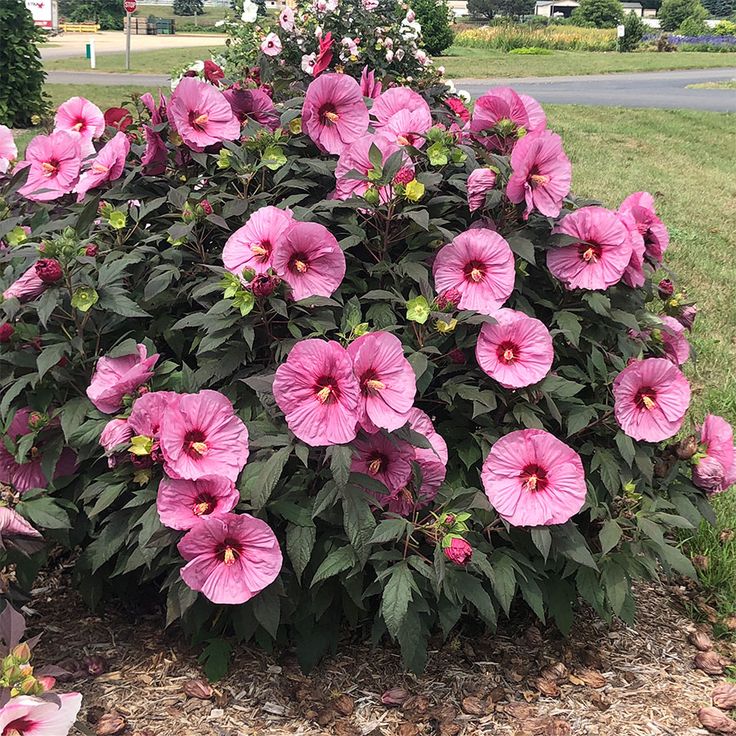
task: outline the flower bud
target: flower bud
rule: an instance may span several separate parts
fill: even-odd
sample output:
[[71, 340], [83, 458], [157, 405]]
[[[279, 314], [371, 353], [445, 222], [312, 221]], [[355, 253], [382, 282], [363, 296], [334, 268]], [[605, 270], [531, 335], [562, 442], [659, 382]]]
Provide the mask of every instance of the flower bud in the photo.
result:
[[124, 717], [116, 711], [103, 714], [97, 723], [95, 731], [96, 736], [115, 736], [123, 732], [127, 725]]
[[93, 243], [91, 243], [86, 246], [85, 251], [85, 255], [91, 257], [95, 257], [98, 253], [99, 249], [97, 245]]
[[678, 457], [683, 460], [689, 460], [698, 452], [698, 443], [697, 438], [693, 435], [692, 435], [683, 439], [678, 443], [675, 450]]
[[697, 314], [697, 306], [693, 304], [683, 307], [675, 317], [685, 328], [691, 331]]
[[716, 492], [722, 488], [725, 483], [726, 472], [721, 463], [713, 457], [705, 456], [698, 460], [697, 464], [693, 467], [692, 478], [694, 484], [707, 492], [712, 493]]
[[381, 697], [382, 704], [387, 706], [398, 707], [404, 704], [410, 696], [410, 694], [406, 689], [396, 687], [398, 688], [392, 688], [384, 692]]
[[16, 685], [16, 689], [23, 695], [31, 695], [36, 693], [39, 688], [38, 687], [36, 679], [31, 675], [27, 675], [20, 683]]
[[39, 278], [46, 284], [51, 284], [60, 280], [63, 276], [63, 272], [60, 264], [57, 260], [49, 258], [44, 258], [37, 261], [35, 265], [35, 271]]
[[84, 657], [83, 662], [84, 667], [91, 676], [96, 677], [105, 673], [108, 669], [106, 660], [102, 656], [96, 655]]
[[728, 711], [736, 708], [736, 684], [729, 682], [721, 682], [714, 690], [712, 694], [712, 702], [715, 707]]
[[213, 694], [213, 689], [205, 680], [197, 678], [189, 680], [184, 684], [184, 691], [187, 696], [191, 698], [195, 698], [205, 700], [212, 698]]
[[55, 686], [56, 682], [56, 678], [46, 675], [48, 676], [41, 676], [37, 678], [37, 681], [42, 688], [46, 692], [51, 691]]
[[264, 298], [270, 296], [280, 284], [281, 280], [278, 276], [274, 276], [266, 274], [262, 274], [254, 277], [250, 283], [251, 290], [254, 296], [258, 298]]
[[714, 707], [703, 707], [698, 712], [698, 718], [700, 722], [705, 728], [714, 733], [724, 736], [732, 736], [736, 735], [736, 722], [727, 716], [721, 711]]
[[210, 215], [214, 212], [212, 206], [208, 200], [204, 199], [199, 204], [203, 211], [205, 215]]
[[378, 190], [373, 187], [371, 187], [364, 192], [363, 197], [369, 204], [374, 205], [379, 204], [379, 194]]
[[403, 185], [407, 184], [412, 181], [415, 177], [414, 172], [411, 168], [407, 167], [402, 167], [396, 174], [393, 179], [393, 184], [398, 185]]
[[31, 656], [31, 652], [30, 648], [27, 643], [24, 642], [15, 646], [11, 653], [15, 660], [19, 663], [29, 663]]
[[0, 324], [0, 343], [5, 344], [9, 344], [15, 331], [14, 326], [8, 322]]
[[443, 291], [437, 296], [435, 302], [439, 310], [443, 311], [455, 309], [462, 297], [462, 295], [456, 288], [451, 288]]
[[447, 544], [447, 536], [443, 542], [443, 551], [447, 559], [459, 566], [464, 566], [471, 560], [473, 552], [472, 548], [467, 541], [460, 537], [451, 537]]
[[674, 286], [673, 282], [669, 279], [662, 279], [658, 285], [658, 293], [661, 299], [664, 301], [668, 300], [674, 293]]

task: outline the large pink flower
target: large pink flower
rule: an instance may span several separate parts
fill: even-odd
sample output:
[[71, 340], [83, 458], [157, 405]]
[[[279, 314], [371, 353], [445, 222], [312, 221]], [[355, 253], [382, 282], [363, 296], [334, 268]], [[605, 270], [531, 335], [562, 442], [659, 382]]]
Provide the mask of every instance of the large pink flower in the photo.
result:
[[539, 320], [512, 309], [501, 309], [493, 314], [496, 324], [483, 324], [476, 346], [476, 357], [482, 370], [506, 388], [517, 389], [537, 383], [547, 375], [552, 365], [554, 354], [551, 335], [545, 325]]
[[[510, 152], [519, 137], [537, 128], [531, 123], [527, 107], [521, 97], [509, 87], [498, 87], [490, 90], [476, 100], [470, 123], [470, 129], [478, 141], [489, 150], [505, 153]], [[536, 123], [540, 122], [538, 112], [534, 110]]]
[[501, 518], [515, 526], [534, 526], [560, 524], [565, 523], [581, 509], [585, 501], [586, 489], [585, 475], [580, 457], [574, 450], [548, 432], [537, 429], [527, 429], [512, 432], [500, 438], [492, 447], [483, 465], [481, 478], [488, 499]]
[[165, 144], [160, 134], [155, 132], [150, 126], [144, 125], [144, 132], [146, 147], [144, 153], [141, 157], [141, 162], [145, 168], [146, 175], [161, 175], [166, 169], [166, 165], [168, 152]]
[[446, 468], [444, 464], [435, 459], [428, 459], [424, 456], [420, 457], [415, 455], [414, 461], [418, 467], [418, 479], [413, 472], [406, 484], [389, 496], [386, 506], [389, 511], [403, 516], [408, 516], [432, 502], [436, 496], [439, 488], [446, 477]]
[[368, 112], [358, 82], [347, 74], [326, 73], [316, 78], [308, 87], [302, 109], [302, 122], [305, 133], [312, 139], [320, 150], [335, 154], [341, 153], [346, 146], [353, 143], [366, 134], [369, 120]]
[[633, 217], [642, 236], [646, 247], [646, 255], [655, 265], [662, 262], [663, 255], [669, 244], [669, 235], [667, 229], [655, 212], [653, 196], [647, 192], [638, 192], [628, 196], [620, 205], [619, 210], [630, 212]]
[[698, 486], [711, 493], [718, 493], [726, 490], [732, 485], [736, 483], [736, 450], [734, 446], [733, 429], [729, 423], [720, 416], [709, 414], [705, 419], [700, 430], [700, 443], [702, 451], [695, 456], [695, 464], [693, 468], [693, 482]]
[[663, 326], [661, 330], [661, 337], [665, 352], [665, 356], [677, 365], [683, 365], [690, 358], [690, 345], [685, 333], [685, 329], [679, 321], [673, 317], [667, 316], [662, 317]]
[[420, 147], [425, 143], [422, 136], [433, 124], [429, 105], [418, 93], [407, 87], [393, 87], [382, 93], [375, 101], [371, 109], [370, 114], [375, 120], [374, 126], [379, 133], [393, 142], [401, 146], [408, 145]]
[[442, 465], [446, 465], [449, 457], [447, 445], [444, 439], [436, 430], [430, 417], [425, 412], [415, 407], [410, 410], [408, 416], [409, 426], [414, 431], [424, 436], [431, 443], [431, 448], [415, 448], [415, 455], [418, 460], [439, 461]]
[[263, 90], [234, 87], [222, 92], [230, 104], [233, 112], [241, 123], [252, 120], [261, 125], [273, 130], [279, 127], [280, 117], [271, 98]]
[[468, 176], [467, 181], [467, 196], [469, 209], [472, 212], [485, 206], [487, 192], [493, 189], [496, 183], [497, 176], [496, 172], [489, 168], [481, 168], [473, 170]]
[[614, 408], [616, 419], [625, 433], [635, 439], [651, 442], [658, 442], [673, 436], [680, 430], [690, 402], [691, 392], [689, 383], [683, 374], [670, 360], [663, 358], [650, 358], [633, 362], [620, 372], [614, 381], [613, 390], [615, 401]]
[[353, 372], [353, 363], [347, 351], [338, 342], [308, 339], [297, 343], [289, 354], [286, 362], [278, 367], [273, 384], [273, 393], [278, 405], [285, 415], [288, 426], [297, 437], [312, 446], [320, 446], [347, 443], [356, 437], [359, 408], [360, 386]]
[[4, 736], [66, 736], [75, 722], [82, 703], [82, 695], [78, 693], [66, 693], [58, 695], [59, 702], [26, 696], [18, 696], [10, 699], [0, 710], [0, 733]]
[[73, 191], [78, 194], [77, 201], [82, 201], [89, 190], [96, 188], [105, 183], [116, 180], [122, 175], [130, 148], [130, 140], [124, 132], [118, 132], [100, 151], [80, 177]]
[[411, 365], [405, 357], [401, 341], [393, 334], [385, 332], [374, 332], [361, 336], [349, 345], [347, 350], [353, 362], [353, 370], [359, 382], [361, 394], [359, 404], [359, 421], [363, 429], [369, 432], [376, 432], [380, 427], [391, 431], [401, 428], [407, 421], [407, 415], [413, 404], [416, 391], [416, 377]]
[[237, 515], [229, 513], [219, 516], [203, 517], [178, 543], [179, 552], [188, 563], [181, 569], [181, 577], [192, 590], [202, 592], [211, 602], [219, 604], [241, 604], [255, 596], [277, 578], [282, 566], [282, 556], [277, 539], [270, 527], [263, 521], [247, 514]]
[[105, 130], [105, 122], [103, 113], [95, 104], [82, 97], [72, 97], [61, 105], [58, 109], [55, 118], [55, 130], [62, 130], [78, 134], [82, 140], [88, 143], [95, 139], [100, 138]]
[[293, 223], [291, 210], [285, 210], [272, 206], [264, 206], [254, 212], [243, 226], [234, 232], [225, 244], [222, 255], [224, 265], [230, 272], [241, 275], [244, 269], [251, 269], [258, 274], [265, 273], [272, 265], [272, 255], [276, 245]]
[[207, 147], [228, 140], [236, 140], [240, 135], [240, 123], [234, 114], [230, 104], [221, 91], [206, 82], [190, 77], [185, 77], [179, 82], [169, 102], [167, 110], [170, 121], [187, 146], [196, 151], [202, 151]]
[[5, 174], [9, 169], [11, 162], [17, 159], [18, 151], [13, 136], [12, 131], [6, 126], [0, 124], [0, 174]]
[[616, 214], [602, 207], [589, 206], [570, 213], [553, 229], [553, 233], [559, 233], [578, 238], [580, 242], [550, 249], [547, 255], [547, 265], [552, 274], [563, 283], [567, 289], [606, 289], [620, 281], [631, 259], [632, 249], [631, 240], [625, 227]]
[[632, 251], [630, 260], [624, 272], [622, 279], [624, 283], [633, 288], [641, 288], [647, 279], [644, 270], [645, 242], [642, 236], [638, 229], [636, 221], [630, 211], [626, 210], [623, 211], [619, 210], [616, 214], [626, 229], [630, 239]]
[[158, 439], [165, 412], [168, 407], [178, 403], [181, 394], [170, 391], [146, 392], [135, 400], [127, 422], [135, 435]]
[[534, 209], [548, 217], [557, 217], [561, 210], [564, 197], [569, 193], [572, 177], [572, 166], [563, 149], [560, 136], [546, 130], [541, 130], [537, 133], [525, 135], [516, 145], [511, 155], [511, 164], [512, 172], [507, 185], [507, 195], [510, 201], [517, 204], [524, 202], [526, 206], [524, 215], [526, 219]]
[[60, 130], [47, 136], [41, 135], [35, 137], [27, 146], [25, 161], [20, 165], [29, 167], [27, 182], [18, 192], [32, 201], [52, 201], [72, 191], [77, 181], [81, 165], [80, 141], [70, 133]]
[[378, 98], [381, 94], [383, 85], [380, 81], [376, 81], [375, 76], [375, 70], [369, 70], [368, 66], [364, 66], [361, 75], [360, 81], [362, 96], [374, 99]]
[[27, 555], [33, 554], [44, 547], [43, 535], [15, 510], [2, 505], [0, 509], [0, 550], [10, 549], [16, 549]]
[[248, 431], [244, 423], [235, 413], [229, 399], [217, 391], [203, 390], [198, 393], [180, 395], [177, 401], [169, 403], [165, 410], [159, 436], [160, 446], [165, 464], [165, 471], [171, 477], [177, 479], [197, 480], [206, 476], [223, 476], [235, 482], [245, 465], [249, 455]]
[[461, 295], [458, 305], [461, 309], [472, 310], [489, 315], [503, 305], [513, 291], [515, 280], [515, 264], [513, 254], [506, 240], [493, 230], [483, 228], [469, 230], [456, 236], [452, 242], [442, 247], [438, 253], [434, 262], [433, 269], [436, 290], [439, 294], [450, 289], [456, 289]]
[[529, 95], [523, 94], [518, 95], [522, 101], [528, 116], [529, 122], [528, 133], [546, 128], [547, 121], [545, 112], [537, 100]]
[[[388, 436], [383, 431], [372, 434], [360, 435], [353, 444], [353, 458], [351, 468], [352, 472], [364, 474], [382, 483], [387, 488], [389, 495], [398, 491], [408, 483], [412, 474], [412, 460], [414, 460], [414, 448], [407, 443]], [[386, 495], [374, 494], [379, 501], [388, 501]]]
[[3, 292], [3, 299], [17, 298], [20, 301], [28, 301], [34, 299], [42, 294], [47, 289], [49, 285], [38, 276], [35, 264], [29, 268]]
[[157, 496], [157, 510], [162, 524], [175, 530], [189, 530], [207, 516], [221, 516], [233, 510], [241, 498], [232, 480], [221, 476], [205, 476], [197, 480], [182, 480], [163, 478], [159, 485]]
[[336, 239], [328, 229], [319, 223], [303, 222], [295, 221], [278, 242], [272, 256], [272, 266], [276, 272], [290, 287], [295, 301], [315, 296], [329, 297], [338, 289], [346, 273], [346, 263], [345, 256]]
[[148, 357], [146, 345], [138, 344], [136, 353], [115, 358], [104, 356], [99, 359], [86, 392], [89, 399], [101, 412], [111, 414], [116, 412], [122, 407], [124, 395], [131, 393], [150, 378], [153, 374], [153, 368], [159, 357], [158, 353]]

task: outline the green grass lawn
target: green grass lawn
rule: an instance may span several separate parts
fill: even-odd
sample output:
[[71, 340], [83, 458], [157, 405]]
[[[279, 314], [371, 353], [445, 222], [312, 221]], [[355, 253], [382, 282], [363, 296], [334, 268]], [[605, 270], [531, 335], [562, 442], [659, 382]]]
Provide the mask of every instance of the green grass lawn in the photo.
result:
[[651, 71], [696, 68], [707, 68], [736, 66], [736, 53], [675, 52], [671, 53], [642, 52], [636, 53], [556, 51], [543, 55], [518, 55], [496, 50], [451, 46], [446, 56], [435, 58], [435, 63], [444, 66], [449, 77], [458, 78], [517, 77], [534, 76], [555, 76], [620, 72]]
[[695, 89], [736, 89], [736, 80], [729, 81], [717, 82], [712, 82], [688, 85], [688, 88]]

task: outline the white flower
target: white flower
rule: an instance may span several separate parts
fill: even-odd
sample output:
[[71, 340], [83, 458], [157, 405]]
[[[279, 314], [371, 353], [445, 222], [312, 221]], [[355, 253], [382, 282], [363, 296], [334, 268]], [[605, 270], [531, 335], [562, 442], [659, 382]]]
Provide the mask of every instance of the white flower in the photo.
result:
[[471, 101], [471, 96], [469, 92], [465, 90], [458, 90], [457, 95], [468, 105]]
[[306, 74], [313, 75], [313, 71], [316, 59], [316, 53], [310, 53], [302, 56], [301, 67]]
[[215, 22], [215, 27], [221, 27], [226, 24], [227, 21], [224, 19], [222, 19]]
[[392, 50], [388, 49], [385, 56], [387, 62], [389, 63], [393, 60], [394, 54]]
[[180, 75], [176, 77], [172, 77], [170, 84], [171, 90], [173, 93], [181, 80], [183, 75]]
[[456, 93], [456, 89], [454, 83], [452, 79], [447, 79], [444, 83], [449, 89], [451, 94], [455, 94]]
[[441, 76], [445, 74], [445, 67], [443, 66], [438, 66], [437, 69], [438, 74]]
[[252, 2], [252, 0], [244, 0], [243, 7], [243, 12], [241, 16], [241, 20], [245, 23], [253, 23], [257, 20], [258, 12], [258, 7], [256, 3]]
[[323, 31], [322, 27], [318, 25], [315, 29], [314, 34], [315, 32], [315, 37], [318, 38], [318, 39], [322, 37]]
[[189, 71], [193, 71], [200, 75], [204, 70], [204, 61], [200, 60], [196, 60], [189, 68]]

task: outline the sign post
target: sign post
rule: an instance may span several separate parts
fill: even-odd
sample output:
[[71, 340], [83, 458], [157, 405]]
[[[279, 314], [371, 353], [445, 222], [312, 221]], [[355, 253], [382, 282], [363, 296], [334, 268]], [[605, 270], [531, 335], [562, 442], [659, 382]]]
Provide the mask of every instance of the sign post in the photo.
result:
[[625, 27], [622, 23], [617, 26], [617, 33], [616, 50], [620, 52], [621, 50], [621, 39], [625, 37]]
[[127, 27], [126, 40], [126, 70], [130, 70], [131, 33], [131, 14], [136, 11], [137, 7], [136, 0], [124, 0], [123, 5], [126, 12]]

